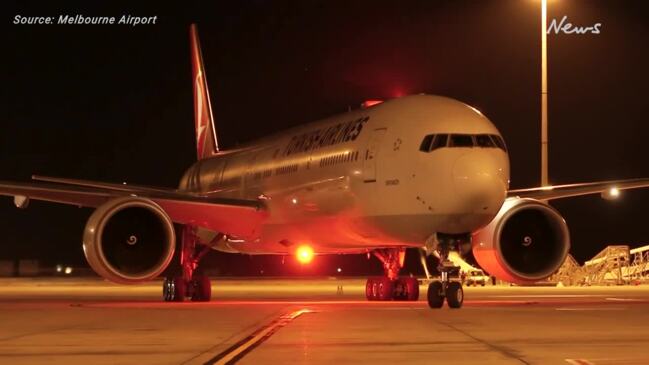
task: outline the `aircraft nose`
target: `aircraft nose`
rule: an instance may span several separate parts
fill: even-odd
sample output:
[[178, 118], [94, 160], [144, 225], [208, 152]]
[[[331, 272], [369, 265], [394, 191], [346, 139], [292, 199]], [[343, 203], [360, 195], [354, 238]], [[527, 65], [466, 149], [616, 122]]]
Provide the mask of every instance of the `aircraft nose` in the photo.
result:
[[495, 156], [489, 153], [481, 152], [472, 152], [458, 158], [455, 163], [453, 169], [453, 176], [455, 191], [462, 205], [462, 209], [468, 212], [479, 214], [496, 214], [500, 208], [506, 197], [507, 183], [508, 177], [507, 166]]

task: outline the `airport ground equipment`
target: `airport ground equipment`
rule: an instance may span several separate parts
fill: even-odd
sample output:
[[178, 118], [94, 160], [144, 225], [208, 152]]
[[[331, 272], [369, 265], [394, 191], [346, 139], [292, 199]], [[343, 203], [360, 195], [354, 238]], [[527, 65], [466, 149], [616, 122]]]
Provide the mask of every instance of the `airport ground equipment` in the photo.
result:
[[584, 276], [583, 284], [590, 285], [608, 285], [612, 284], [621, 285], [629, 282], [625, 274], [630, 262], [630, 253], [629, 246], [623, 245], [613, 245], [607, 247], [598, 254], [592, 259], [585, 262], [583, 266]]
[[631, 264], [628, 269], [628, 276], [632, 281], [639, 282], [645, 282], [649, 281], [649, 245], [648, 245], [630, 250], [631, 260]]
[[565, 286], [580, 285], [609, 285], [613, 284], [618, 285], [634, 283], [642, 283], [649, 282], [649, 245], [644, 246], [633, 249], [629, 249], [629, 245], [611, 245], [604, 249], [590, 260], [586, 261], [581, 267], [570, 254], [558, 271], [549, 278], [549, 282], [560, 283]]
[[569, 254], [563, 264], [555, 274], [549, 278], [549, 281], [555, 283], [560, 283], [566, 286], [578, 285], [583, 281], [584, 277], [584, 271], [577, 261], [575, 260], [573, 256]]
[[465, 284], [468, 286], [474, 285], [475, 286], [485, 286], [488, 281], [489, 283], [490, 279], [482, 270], [476, 269], [474, 270], [468, 271], [466, 274]]

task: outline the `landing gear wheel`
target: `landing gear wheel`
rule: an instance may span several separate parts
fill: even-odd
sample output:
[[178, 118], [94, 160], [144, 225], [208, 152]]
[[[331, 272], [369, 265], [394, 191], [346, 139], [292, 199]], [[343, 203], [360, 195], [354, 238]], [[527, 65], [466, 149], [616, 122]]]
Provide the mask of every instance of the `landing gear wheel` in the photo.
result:
[[374, 278], [368, 278], [366, 284], [366, 299], [369, 301], [373, 301], [376, 299], [375, 292], [375, 287], [374, 289], [375, 282]]
[[387, 301], [393, 299], [394, 285], [393, 281], [386, 277], [383, 277], [378, 279], [375, 286], [376, 288], [376, 299], [382, 301]]
[[417, 279], [413, 277], [407, 277], [402, 279], [406, 290], [406, 300], [411, 301], [417, 301], [419, 298], [419, 283]]
[[193, 281], [194, 289], [191, 297], [191, 301], [206, 302], [210, 301], [211, 297], [211, 283], [208, 276], [204, 275], [195, 275]]
[[[196, 227], [187, 225], [183, 227], [181, 244], [180, 257], [181, 275], [174, 277], [165, 278], [163, 285], [163, 297], [164, 301], [168, 301], [183, 302], [187, 296], [193, 301], [210, 301], [211, 297], [211, 284], [209, 278], [203, 274], [198, 269], [200, 260], [210, 251], [212, 246], [203, 244], [201, 242], [198, 236]], [[220, 233], [211, 240], [215, 242], [225, 237]], [[202, 248], [197, 247], [201, 244]]]
[[392, 299], [396, 301], [407, 301], [408, 299], [408, 291], [406, 282], [407, 278], [405, 277], [401, 277], [403, 278], [397, 278], [397, 279], [393, 281], [393, 292]]
[[173, 280], [173, 289], [174, 287], [172, 301], [180, 302], [184, 301], [187, 291], [187, 285], [185, 281], [184, 281], [182, 277], [174, 277]]
[[180, 302], [184, 301], [187, 287], [185, 282], [182, 277], [174, 277], [172, 278], [165, 278], [163, 284], [163, 297], [164, 301], [168, 301]]
[[442, 308], [444, 301], [444, 297], [442, 289], [442, 283], [437, 281], [430, 283], [428, 288], [427, 297], [428, 303], [430, 308]]
[[448, 304], [450, 308], [460, 308], [463, 303], [463, 290], [461, 284], [458, 282], [449, 282], [446, 289], [446, 299]]
[[168, 277], [165, 277], [163, 283], [163, 300], [166, 302], [172, 301], [173, 297], [173, 290], [172, 285], [173, 279]]

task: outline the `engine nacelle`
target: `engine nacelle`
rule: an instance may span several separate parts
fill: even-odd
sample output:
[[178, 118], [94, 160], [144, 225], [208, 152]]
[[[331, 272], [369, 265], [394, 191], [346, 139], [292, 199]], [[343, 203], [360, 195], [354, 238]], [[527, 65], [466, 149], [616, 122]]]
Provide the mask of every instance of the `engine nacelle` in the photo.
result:
[[157, 276], [167, 267], [173, 256], [175, 248], [175, 235], [173, 223], [164, 210], [151, 200], [134, 197], [121, 197], [109, 201], [97, 208], [90, 217], [85, 227], [83, 239], [83, 250], [88, 262], [94, 271], [106, 279], [120, 284], [132, 284], [153, 279]]
[[562, 216], [553, 208], [542, 202], [532, 199], [511, 198], [506, 200], [496, 217], [484, 228], [473, 234], [472, 241], [472, 250], [477, 261], [488, 273], [508, 282], [520, 284], [529, 284], [546, 279], [556, 271], [564, 262], [570, 247], [569, 231], [566, 223]]

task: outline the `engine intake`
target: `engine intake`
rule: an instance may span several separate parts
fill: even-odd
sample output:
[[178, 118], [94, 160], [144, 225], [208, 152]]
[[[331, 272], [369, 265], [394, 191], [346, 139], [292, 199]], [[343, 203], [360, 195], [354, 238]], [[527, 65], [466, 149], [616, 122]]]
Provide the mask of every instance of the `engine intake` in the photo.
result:
[[520, 284], [530, 284], [545, 279], [558, 270], [565, 260], [570, 247], [569, 231], [564, 219], [555, 209], [542, 202], [532, 199], [511, 198], [506, 200], [496, 217], [485, 227], [474, 234], [472, 238], [473, 252], [476, 259], [483, 269], [495, 276], [508, 282]]
[[95, 272], [109, 280], [117, 283], [126, 284], [136, 283], [153, 279], [157, 276], [167, 267], [173, 256], [175, 248], [175, 235], [173, 223], [166, 213], [154, 202], [147, 199], [131, 197], [124, 197], [111, 200], [96, 209], [90, 217], [85, 228], [83, 240], [83, 250], [88, 262]]

